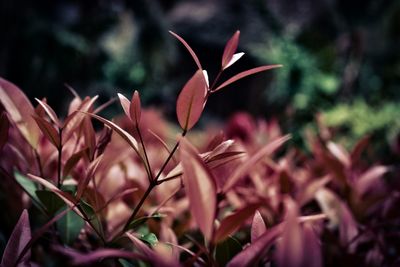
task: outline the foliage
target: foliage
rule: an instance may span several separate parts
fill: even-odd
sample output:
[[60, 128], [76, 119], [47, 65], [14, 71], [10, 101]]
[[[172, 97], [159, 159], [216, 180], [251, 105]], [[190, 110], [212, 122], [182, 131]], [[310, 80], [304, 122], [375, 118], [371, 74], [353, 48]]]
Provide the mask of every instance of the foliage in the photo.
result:
[[82, 98], [71, 88], [74, 98], [70, 103], [66, 117], [58, 116], [45, 99], [37, 99], [35, 108], [20, 89], [4, 79], [0, 79], [1, 113], [0, 120], [0, 169], [4, 185], [1, 193], [11, 197], [6, 211], [14, 215], [23, 211], [10, 236], [4, 251], [1, 266], [12, 266], [34, 264], [42, 265], [147, 266], [249, 266], [272, 264], [279, 266], [328, 266], [332, 263], [343, 265], [391, 266], [399, 262], [400, 253], [393, 238], [399, 234], [398, 191], [386, 178], [394, 175], [393, 167], [381, 165], [377, 159], [372, 165], [364, 161], [364, 152], [369, 146], [369, 139], [362, 139], [349, 151], [331, 140], [329, 130], [320, 125], [319, 133], [306, 136], [311, 153], [307, 155], [289, 143], [290, 135], [283, 135], [277, 122], [253, 121], [249, 115], [239, 114], [228, 123], [226, 135], [209, 130], [196, 133], [193, 129], [198, 122], [209, 99], [217, 92], [247, 76], [282, 66], [268, 65], [245, 70], [220, 83], [221, 74], [242, 57], [244, 53], [236, 53], [240, 34], [238, 30], [226, 44], [217, 76], [211, 83], [197, 55], [183, 38], [171, 32], [187, 49], [198, 68], [183, 87], [176, 101], [176, 109], [180, 132], [178, 136], [168, 130], [169, 125], [153, 110], [142, 109], [139, 91], [134, 91], [130, 100], [121, 94], [117, 94], [125, 116], [110, 120], [98, 115], [107, 105], [96, 106], [97, 96]]

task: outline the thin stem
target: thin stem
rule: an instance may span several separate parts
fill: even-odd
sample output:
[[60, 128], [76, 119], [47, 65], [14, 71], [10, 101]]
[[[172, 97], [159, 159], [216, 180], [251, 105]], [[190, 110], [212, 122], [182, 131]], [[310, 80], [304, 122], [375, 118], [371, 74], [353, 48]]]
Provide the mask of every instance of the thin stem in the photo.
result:
[[57, 183], [57, 187], [60, 188], [61, 186], [61, 176], [62, 154], [62, 134], [63, 128], [59, 128], [59, 147], [57, 148], [58, 150], [58, 165], [57, 169], [58, 169]]
[[96, 228], [93, 224], [90, 219], [86, 214], [80, 205], [75, 206], [78, 208], [78, 209], [82, 214], [84, 218], [84, 219], [90, 226], [98, 236], [101, 240], [104, 243], [102, 244], [106, 244], [106, 242], [102, 235]]
[[181, 173], [165, 178], [158, 181], [157, 180], [157, 185], [159, 185], [165, 182], [175, 179], [179, 178], [182, 174], [183, 173]]
[[123, 229], [123, 233], [124, 232], [129, 229], [128, 228], [130, 224], [131, 221], [135, 218], [143, 204], [144, 204], [144, 200], [145, 201], [152, 190], [156, 185], [155, 183], [150, 183], [147, 189], [137, 205], [136, 206], [134, 210], [129, 218], [126, 223]]
[[34, 152], [36, 160], [38, 165], [40, 176], [42, 177], [44, 176], [43, 171], [43, 170], [40, 157], [38, 152], [37, 149], [34, 149]]
[[152, 170], [151, 168], [149, 159], [147, 154], [146, 149], [142, 136], [140, 129], [137, 123], [136, 125], [136, 129], [138, 133], [141, 145], [143, 149], [145, 157], [146, 165], [146, 169], [149, 181], [150, 183], [153, 179]]
[[223, 71], [222, 68], [217, 75], [209, 89], [210, 92], [212, 92], [221, 75]]

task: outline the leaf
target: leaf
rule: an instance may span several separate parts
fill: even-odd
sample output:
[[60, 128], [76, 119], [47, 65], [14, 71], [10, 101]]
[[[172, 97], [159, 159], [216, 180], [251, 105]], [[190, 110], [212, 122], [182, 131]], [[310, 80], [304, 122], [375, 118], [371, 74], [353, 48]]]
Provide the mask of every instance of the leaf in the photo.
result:
[[251, 75], [264, 71], [276, 68], [279, 68], [283, 66], [281, 65], [264, 65], [266, 66], [262, 66], [247, 70], [235, 75], [217, 87], [213, 92], [217, 91], [245, 77]]
[[334, 143], [334, 142], [329, 141], [327, 145], [328, 150], [329, 150], [334, 157], [344, 165], [342, 166], [348, 167], [346, 168], [350, 167], [351, 163], [350, 155], [347, 152], [344, 148], [339, 145]]
[[256, 163], [264, 157], [272, 153], [276, 150], [288, 140], [290, 139], [290, 135], [286, 135], [286, 136], [281, 137], [269, 143], [262, 148], [245, 162], [237, 167], [230, 176], [227, 180], [222, 190], [224, 192], [226, 192], [234, 186], [251, 168], [253, 168]]
[[85, 221], [73, 211], [69, 210], [66, 214], [65, 216], [58, 220], [56, 224], [60, 234], [60, 236], [64, 243], [71, 245], [79, 235], [81, 230], [84, 226], [85, 225]]
[[369, 169], [359, 177], [356, 181], [355, 186], [355, 190], [362, 196], [366, 195], [367, 193], [372, 191], [376, 192], [380, 190], [378, 189], [383, 187], [383, 179], [381, 179], [383, 175], [387, 173], [390, 169], [386, 166], [374, 166]]
[[70, 207], [79, 215], [82, 217], [82, 215], [78, 209], [76, 207], [76, 202], [77, 202], [74, 197], [70, 194], [66, 192], [64, 192], [59, 189], [54, 185], [46, 180], [40, 177], [36, 176], [32, 174], [28, 174], [29, 177], [34, 181], [42, 185], [46, 188], [53, 192], [59, 197]]
[[192, 128], [199, 119], [202, 113], [204, 107], [205, 99], [207, 93], [207, 89], [205, 80], [202, 71], [198, 70], [186, 84], [183, 88], [178, 97], [176, 107], [176, 111], [179, 123], [183, 130], [188, 130]]
[[57, 127], [60, 127], [61, 125], [57, 116], [53, 109], [45, 102], [40, 100], [36, 98], [35, 99], [44, 110], [51, 120], [55, 123]]
[[35, 203], [39, 205], [43, 208], [43, 207], [40, 200], [36, 194], [37, 187], [34, 182], [28, 179], [28, 178], [17, 171], [15, 171], [14, 174], [15, 178], [18, 183], [23, 189], [30, 197]]
[[82, 196], [86, 189], [90, 181], [93, 177], [103, 158], [103, 155], [100, 156], [95, 159], [95, 160], [91, 162], [87, 169], [87, 172], [84, 178], [79, 181], [78, 186], [76, 197], [79, 200]]
[[130, 223], [128, 228], [126, 229], [128, 230], [132, 229], [134, 230], [138, 227], [143, 224], [149, 219], [159, 219], [165, 217], [164, 215], [158, 213], [147, 216], [146, 216], [135, 219]]
[[5, 112], [2, 112], [0, 115], [0, 151], [7, 142], [8, 140], [8, 135], [10, 124], [7, 116]]
[[234, 238], [229, 236], [229, 237], [222, 242], [217, 245], [216, 248], [216, 255], [215, 257], [217, 261], [219, 266], [226, 266], [227, 263], [237, 254], [241, 251], [242, 251], [242, 247], [240, 243]]
[[56, 195], [52, 192], [47, 190], [36, 190], [36, 194], [39, 199], [40, 199], [41, 203], [45, 206], [47, 211], [51, 214], [55, 214], [60, 208], [64, 206], [64, 201], [63, 201]]
[[231, 60], [237, 49], [240, 35], [240, 31], [236, 31], [234, 34], [226, 44], [226, 46], [225, 46], [222, 58], [222, 70], [230, 66], [228, 65]]
[[196, 222], [206, 239], [211, 240], [216, 212], [217, 199], [216, 198], [216, 187], [215, 180], [211, 172], [207, 167], [198, 154], [196, 150], [189, 142], [182, 138], [180, 151], [180, 155], [183, 171], [183, 181], [185, 186], [186, 194], [189, 200], [190, 209]]
[[171, 31], [168, 32], [173, 35], [176, 38], [184, 45], [191, 55], [195, 62], [199, 70], [202, 70], [202, 67], [199, 60], [197, 56], [193, 50], [184, 39], [177, 34]]
[[257, 210], [254, 215], [251, 227], [251, 243], [254, 243], [256, 239], [266, 232], [267, 230], [265, 223], [262, 217], [260, 212]]
[[232, 56], [232, 58], [225, 67], [224, 69], [228, 68], [229, 67], [239, 60], [245, 53], [244, 52], [240, 52], [235, 54]]
[[53, 125], [44, 119], [35, 115], [31, 116], [34, 118], [37, 124], [44, 135], [56, 148], [59, 148], [60, 146], [60, 141], [59, 134], [55, 128], [54, 129]]
[[141, 158], [138, 148], [138, 144], [134, 137], [114, 123], [95, 114], [84, 112], [82, 112], [100, 121], [108, 126], [112, 129], [130, 145]]
[[71, 171], [72, 171], [79, 161], [79, 160], [85, 156], [88, 151], [88, 148], [86, 147], [71, 155], [71, 156], [67, 161], [64, 166], [63, 171], [63, 177], [65, 177], [69, 175]]
[[320, 242], [318, 237], [314, 231], [311, 223], [305, 223], [303, 226], [304, 243], [303, 245], [305, 249], [304, 248], [303, 265], [301, 266], [314, 267], [322, 267], [323, 265], [322, 255]]
[[[20, 217], [13, 230], [5, 248], [1, 262], [1, 266], [7, 267], [8, 266], [15, 266], [18, 262], [19, 256], [31, 238], [31, 231], [29, 223], [29, 217], [28, 213], [26, 209], [24, 209]], [[30, 259], [31, 255], [30, 250], [20, 259], [19, 263], [29, 264]]]
[[142, 235], [141, 234], [140, 239], [146, 242], [151, 246], [154, 247], [158, 242], [157, 236], [153, 233], [148, 233], [144, 235]]
[[299, 212], [297, 205], [290, 197], [287, 197], [284, 202], [286, 208], [285, 223], [282, 230], [282, 238], [278, 244], [276, 253], [277, 255], [277, 265], [281, 267], [302, 267], [304, 245], [304, 241], [300, 224], [298, 220]]
[[72, 259], [72, 265], [87, 266], [92, 266], [92, 264], [97, 263], [105, 259], [112, 258], [120, 258], [136, 260], [145, 260], [147, 258], [137, 253], [122, 250], [118, 249], [107, 248], [99, 249], [95, 251], [82, 253], [71, 249], [59, 246], [54, 249], [67, 256]]
[[243, 208], [228, 216], [222, 220], [220, 225], [214, 236], [214, 242], [218, 243], [226, 238], [230, 235], [237, 231], [242, 224], [251, 216], [253, 215], [255, 211], [260, 205], [259, 203], [255, 204], [250, 204]]
[[135, 90], [131, 101], [129, 111], [131, 120], [136, 124], [136, 128], [138, 126], [140, 121], [141, 115], [141, 105], [140, 98], [139, 94], [137, 90]]
[[83, 211], [89, 219], [90, 222], [93, 227], [94, 225], [95, 230], [99, 233], [104, 237], [104, 231], [103, 226], [99, 217], [91, 205], [85, 201], [81, 199], [80, 201], [80, 205]]
[[3, 106], [8, 113], [9, 117], [16, 125], [18, 129], [22, 135], [34, 149], [37, 147], [40, 135], [39, 129], [32, 117], [32, 114], [34, 114], [34, 109], [32, 105], [28, 99], [22, 91], [18, 87], [11, 83], [1, 78], [0, 79], [0, 101]]
[[129, 119], [130, 117], [130, 113], [129, 111], [131, 102], [130, 104], [130, 102], [125, 96], [119, 93], [117, 94], [120, 101], [120, 103], [124, 111], [124, 112]]

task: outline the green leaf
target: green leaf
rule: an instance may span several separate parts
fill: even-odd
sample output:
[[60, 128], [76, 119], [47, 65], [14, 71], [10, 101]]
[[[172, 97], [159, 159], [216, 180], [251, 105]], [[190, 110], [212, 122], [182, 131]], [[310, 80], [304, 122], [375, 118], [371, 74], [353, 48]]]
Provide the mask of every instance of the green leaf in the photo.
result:
[[127, 260], [125, 259], [120, 258], [122, 259], [118, 259], [118, 261], [122, 267], [131, 267], [136, 266]]
[[89, 219], [90, 222], [103, 237], [104, 235], [104, 233], [102, 224], [94, 210], [92, 206], [88, 203], [81, 199], [80, 204], [81, 207], [86, 215]]
[[15, 171], [14, 174], [16, 180], [24, 190], [31, 198], [34, 202], [42, 208], [41, 202], [36, 194], [37, 187], [35, 183], [31, 180], [17, 171]]
[[237, 254], [241, 251], [242, 251], [242, 247], [240, 243], [234, 238], [230, 236], [227, 238], [222, 242], [217, 245], [216, 250], [216, 259], [218, 263], [219, 266], [226, 266], [227, 263]]
[[158, 213], [156, 213], [149, 216], [146, 216], [135, 219], [130, 223], [128, 229], [135, 229], [139, 227], [139, 226], [143, 224], [149, 219], [160, 219], [164, 217], [165, 217], [165, 215]]
[[36, 192], [35, 192], [37, 196], [40, 200], [42, 204], [46, 207], [47, 211], [51, 214], [55, 214], [58, 210], [64, 206], [64, 201], [60, 199], [57, 195], [52, 192], [48, 190], [36, 190]]
[[75, 211], [70, 210], [61, 219], [57, 221], [57, 229], [59, 230], [61, 238], [65, 243], [71, 245], [78, 236], [81, 230], [84, 226], [85, 222], [81, 217], [74, 212]]
[[153, 233], [147, 233], [149, 234], [142, 235], [139, 237], [141, 240], [146, 242], [152, 246], [155, 246], [158, 242], [158, 240], [155, 234]]

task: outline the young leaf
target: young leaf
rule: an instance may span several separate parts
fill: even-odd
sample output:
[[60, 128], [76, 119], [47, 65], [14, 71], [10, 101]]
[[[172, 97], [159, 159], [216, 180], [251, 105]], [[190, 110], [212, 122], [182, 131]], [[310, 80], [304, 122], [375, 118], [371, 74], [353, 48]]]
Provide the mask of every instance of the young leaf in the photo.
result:
[[254, 243], [256, 239], [266, 232], [267, 230], [265, 223], [262, 217], [260, 212], [257, 210], [254, 215], [251, 227], [251, 243]]
[[236, 168], [232, 174], [227, 180], [222, 190], [224, 192], [226, 192], [236, 184], [250, 169], [254, 167], [254, 163], [255, 164], [264, 157], [272, 153], [288, 140], [290, 139], [290, 135], [286, 135], [273, 141], [269, 143], [258, 151], [258, 152], [251, 157], [244, 163]]
[[217, 197], [215, 180], [211, 172], [202, 160], [193, 146], [189, 142], [182, 138], [181, 144], [180, 155], [183, 171], [183, 179], [187, 196], [189, 200], [190, 209], [197, 224], [207, 240], [211, 240], [216, 213]]
[[57, 224], [57, 229], [59, 230], [61, 239], [66, 243], [66, 244], [71, 245], [79, 235], [81, 230], [85, 224], [85, 221], [73, 211], [69, 210], [61, 219], [57, 221], [56, 226]]
[[22, 91], [18, 87], [11, 83], [5, 80], [0, 77], [0, 101], [3, 106], [9, 115], [9, 119], [15, 123], [18, 129], [22, 135], [28, 142], [33, 148], [36, 148], [39, 140], [40, 135], [40, 131], [32, 117], [32, 114], [34, 114], [34, 109], [32, 105], [28, 99]]
[[140, 98], [139, 94], [137, 90], [135, 90], [131, 101], [129, 111], [131, 120], [138, 126], [140, 121], [141, 113], [141, 105]]
[[120, 101], [120, 103], [124, 111], [124, 112], [129, 119], [130, 117], [130, 113], [129, 111], [131, 102], [130, 104], [130, 102], [125, 96], [119, 93], [117, 94]]
[[222, 220], [220, 225], [214, 236], [214, 241], [217, 243], [223, 240], [230, 235], [239, 229], [239, 228], [250, 216], [254, 214], [255, 210], [261, 205], [258, 203], [256, 204], [251, 204], [247, 206], [228, 216]]
[[207, 93], [207, 88], [205, 80], [202, 71], [198, 70], [186, 84], [180, 93], [178, 97], [176, 107], [176, 111], [179, 123], [183, 130], [187, 131], [192, 128], [199, 119], [202, 113], [205, 101], [205, 97]]
[[176, 38], [184, 45], [191, 55], [195, 62], [199, 70], [202, 70], [202, 67], [199, 60], [197, 56], [193, 50], [187, 43], [184, 39], [177, 34], [171, 31], [168, 32], [173, 35]]
[[239, 40], [240, 32], [241, 31], [236, 31], [229, 41], [227, 42], [223, 53], [222, 62], [222, 69], [229, 67], [229, 63], [232, 59], [237, 49]]
[[36, 98], [35, 99], [44, 110], [51, 120], [59, 127], [61, 126], [61, 125], [57, 116], [53, 109], [45, 102], [40, 100]]
[[54, 129], [53, 125], [46, 120], [38, 116], [34, 115], [32, 117], [34, 118], [37, 124], [44, 135], [56, 148], [59, 148], [60, 146], [60, 141], [59, 134], [55, 128]]
[[[19, 256], [31, 238], [31, 231], [29, 223], [29, 216], [26, 208], [22, 213], [8, 241], [4, 251], [1, 263], [1, 266], [16, 266]], [[20, 260], [19, 263], [29, 265], [30, 255], [30, 251], [27, 251]]]
[[240, 72], [242, 73], [237, 74], [226, 81], [220, 85], [214, 90], [213, 89], [214, 92], [219, 90], [247, 76], [251, 75], [264, 71], [276, 68], [279, 68], [283, 66], [281, 65], [265, 65], [267, 66], [263, 66], [257, 67], [246, 71]]
[[10, 125], [9, 121], [5, 112], [2, 112], [0, 115], [0, 151], [7, 142], [8, 138], [8, 133]]

